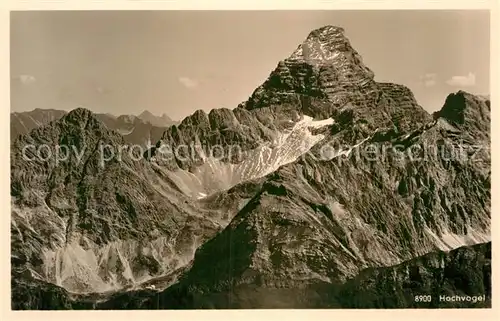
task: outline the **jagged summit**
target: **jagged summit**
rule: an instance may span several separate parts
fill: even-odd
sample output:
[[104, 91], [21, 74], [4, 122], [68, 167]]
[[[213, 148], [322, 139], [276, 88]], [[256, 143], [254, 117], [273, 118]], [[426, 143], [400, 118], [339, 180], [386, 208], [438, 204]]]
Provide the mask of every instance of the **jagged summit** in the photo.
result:
[[371, 129], [396, 127], [400, 132], [414, 129], [430, 120], [430, 116], [417, 102], [410, 89], [404, 86], [390, 83], [379, 83], [375, 81], [373, 71], [363, 64], [362, 58], [352, 46], [349, 40], [345, 35], [343, 28], [328, 25], [312, 31], [290, 56], [279, 63], [262, 85], [255, 90], [246, 102], [242, 103], [240, 107], [250, 110], [276, 106], [290, 106], [313, 118], [320, 119], [343, 117], [339, 114], [352, 113], [349, 118], [356, 122], [362, 120], [370, 125]]
[[195, 112], [183, 119], [179, 126], [183, 127], [190, 126], [202, 126], [200, 127], [208, 126], [209, 122], [207, 113], [201, 109], [199, 109], [195, 111]]
[[83, 124], [87, 125], [89, 124], [96, 125], [100, 124], [101, 125], [103, 124], [96, 118], [94, 113], [90, 110], [86, 108], [82, 107], [78, 107], [78, 108], [72, 110], [62, 117], [61, 120], [66, 123], [77, 123], [83, 125]]
[[462, 90], [457, 91], [459, 92], [449, 94], [441, 110], [437, 112], [437, 116], [442, 117], [449, 121], [451, 123], [458, 126], [465, 124], [468, 119], [480, 117], [486, 114], [486, 111], [481, 109], [489, 109], [490, 107], [486, 100], [484, 100], [479, 97], [473, 95]]
[[373, 71], [363, 64], [361, 56], [351, 45], [349, 39], [345, 36], [343, 28], [329, 25], [311, 31], [306, 38], [289, 57], [279, 62], [276, 68], [271, 73], [266, 81], [254, 91], [248, 101], [242, 104], [246, 109], [253, 109], [285, 103], [299, 105], [301, 95], [328, 101], [340, 106], [345, 104], [363, 91], [370, 92], [376, 91]]
[[345, 31], [345, 29], [341, 27], [332, 25], [326, 25], [324, 26], [311, 31], [308, 36], [308, 38], [317, 37], [321, 37], [325, 35], [333, 33], [337, 34], [346, 32]]
[[490, 101], [461, 90], [448, 95], [442, 109], [433, 114], [435, 118], [443, 118], [449, 123], [462, 130], [464, 130], [475, 137], [483, 137], [488, 134], [490, 126]]
[[[353, 298], [333, 293], [365, 269], [397, 265], [438, 249], [447, 250], [490, 240], [490, 165], [488, 151], [466, 159], [461, 155], [489, 145], [489, 104], [460, 92], [449, 97], [437, 122], [418, 105], [410, 89], [402, 85], [376, 82], [339, 27], [327, 26], [312, 31], [291, 57], [284, 59], [244, 106], [233, 109], [198, 110], [178, 124], [157, 128], [133, 115], [114, 119], [78, 107], [65, 117], [38, 128], [16, 140], [11, 147], [11, 270], [17, 273], [31, 272], [34, 277], [80, 295], [92, 306], [109, 299], [120, 303], [120, 307], [163, 308], [199, 308], [330, 307], [338, 298]], [[355, 283], [354, 288], [394, 292], [394, 273], [388, 281]], [[397, 279], [414, 290], [415, 270], [423, 271], [417, 263], [402, 269]], [[23, 288], [18, 292], [44, 298], [45, 308], [51, 308], [54, 296]], [[67, 159], [49, 156], [48, 146], [58, 153], [57, 146], [70, 146]], [[138, 151], [125, 136], [147, 146], [147, 152]], [[161, 118], [146, 111], [141, 116], [155, 121]], [[460, 156], [447, 149], [460, 143]], [[443, 285], [441, 269], [432, 281]], [[13, 279], [29, 284], [30, 279], [15, 275]], [[467, 274], [457, 280], [477, 278]], [[468, 268], [482, 271], [482, 265]]]
[[336, 67], [337, 74], [351, 75], [355, 73], [359, 73], [358, 77], [372, 79], [374, 76], [373, 72], [363, 65], [361, 56], [353, 49], [348, 38], [345, 35], [345, 29], [338, 27], [329, 25], [311, 31], [303, 43], [298, 46], [298, 47], [286, 61], [289, 62], [303, 62], [315, 66], [325, 66]]
[[340, 46], [349, 42], [344, 34], [344, 29], [342, 28], [328, 25], [324, 27], [312, 30], [302, 44], [301, 43], [294, 52], [288, 59], [291, 60], [306, 61], [307, 63], [316, 64], [327, 63], [332, 61], [337, 57], [340, 52]]
[[[27, 144], [45, 144], [50, 142], [56, 144], [67, 146], [87, 146], [86, 147], [93, 146], [100, 141], [108, 143], [113, 145], [122, 143], [123, 137], [116, 131], [110, 128], [103, 122], [91, 110], [81, 107], [70, 111], [61, 117], [45, 124], [36, 127], [27, 133], [18, 137], [13, 143], [16, 146], [21, 148]], [[53, 158], [49, 158], [51, 162], [56, 160]], [[91, 149], [84, 152], [91, 152]]]
[[66, 117], [75, 118], [88, 118], [93, 116], [93, 112], [88, 109], [83, 107], [79, 107], [72, 110], [68, 113]]

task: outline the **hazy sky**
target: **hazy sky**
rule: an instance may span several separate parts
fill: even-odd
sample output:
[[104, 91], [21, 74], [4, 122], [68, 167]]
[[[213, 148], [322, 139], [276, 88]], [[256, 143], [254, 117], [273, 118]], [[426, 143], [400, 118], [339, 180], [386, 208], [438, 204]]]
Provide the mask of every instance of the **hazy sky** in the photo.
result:
[[109, 112], [115, 114], [137, 114], [146, 109], [156, 114], [166, 113], [174, 119], [181, 119], [197, 109], [233, 108], [243, 101], [264, 81], [280, 60], [287, 58], [312, 30], [330, 24], [344, 27], [353, 47], [360, 53], [365, 64], [375, 72], [376, 80], [400, 83], [411, 88], [420, 104], [430, 112], [440, 108], [447, 94], [460, 89], [479, 94], [489, 93], [489, 11], [220, 11], [46, 11], [42, 12], [16, 12], [11, 14], [11, 99], [13, 111], [23, 111], [38, 108], [72, 109], [81, 105], [97, 112]]

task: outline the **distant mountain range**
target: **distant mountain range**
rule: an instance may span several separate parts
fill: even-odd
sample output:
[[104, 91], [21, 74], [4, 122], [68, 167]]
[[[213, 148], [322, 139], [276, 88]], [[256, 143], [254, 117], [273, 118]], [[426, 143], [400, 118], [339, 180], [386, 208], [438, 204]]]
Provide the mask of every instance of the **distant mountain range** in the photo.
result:
[[[172, 126], [156, 127], [150, 114], [141, 114], [149, 123], [132, 116], [99, 115], [81, 107], [64, 114], [44, 114], [18, 130], [26, 133], [11, 138], [11, 226], [12, 308], [17, 309], [152, 309], [241, 308], [399, 308], [422, 307], [491, 307], [491, 217], [490, 100], [460, 90], [443, 97], [443, 107], [432, 116], [419, 105], [410, 89], [398, 84], [377, 82], [340, 27], [326, 26], [312, 31], [290, 56], [282, 60], [247, 100], [233, 109], [199, 110]], [[126, 153], [102, 165], [102, 144], [118, 151], [126, 141], [142, 143], [150, 139], [148, 153]], [[59, 163], [47, 157], [44, 146], [54, 147], [60, 144], [70, 145], [82, 151]], [[439, 296], [482, 297], [482, 301], [439, 302]], [[416, 302], [415, 295], [432, 295], [432, 301]], [[164, 147], [181, 151], [165, 159]], [[183, 149], [194, 144], [201, 148]], [[220, 155], [211, 154], [214, 148]]]
[[164, 113], [162, 116], [157, 116], [146, 110], [145, 110], [137, 117], [140, 119], [144, 121], [145, 122], [151, 123], [152, 125], [160, 127], [165, 127], [177, 123], [174, 121]]
[[[115, 130], [125, 137], [128, 142], [134, 144], [147, 144], [151, 142], [155, 143], [160, 139], [165, 129], [170, 126], [178, 122], [171, 120], [165, 113], [161, 116], [156, 116], [148, 111], [144, 111], [139, 116], [127, 115], [116, 116], [108, 113], [96, 113], [95, 117], [104, 123], [110, 129]], [[20, 135], [29, 133], [33, 129], [59, 119], [68, 113], [66, 111], [49, 109], [37, 109], [31, 111], [23, 112], [12, 112], [10, 118], [10, 126], [11, 140]]]

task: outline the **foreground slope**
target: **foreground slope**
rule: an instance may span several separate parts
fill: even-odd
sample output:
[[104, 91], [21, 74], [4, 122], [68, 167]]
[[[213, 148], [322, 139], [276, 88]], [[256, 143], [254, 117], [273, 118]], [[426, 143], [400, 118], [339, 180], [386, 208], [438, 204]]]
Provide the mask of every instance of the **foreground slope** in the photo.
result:
[[[291, 289], [282, 288], [264, 290], [255, 285], [241, 286], [228, 293], [194, 293], [188, 288], [174, 287], [163, 293], [156, 294], [151, 290], [146, 290], [115, 295], [100, 303], [83, 298], [72, 298], [68, 292], [57, 286], [34, 280], [28, 282], [18, 279], [13, 280], [13, 309], [41, 309], [45, 310], [74, 309], [160, 309], [213, 308], [455, 308], [459, 307], [474, 308], [491, 307], [491, 242], [457, 249], [450, 252], [439, 251], [430, 253], [395, 266], [365, 269], [357, 276], [343, 284], [333, 284], [323, 283], [303, 288]], [[415, 296], [430, 294], [432, 298], [430, 302], [416, 302]], [[440, 300], [440, 296], [459, 296], [456, 302]], [[481, 297], [479, 301], [473, 302], [472, 296]]]

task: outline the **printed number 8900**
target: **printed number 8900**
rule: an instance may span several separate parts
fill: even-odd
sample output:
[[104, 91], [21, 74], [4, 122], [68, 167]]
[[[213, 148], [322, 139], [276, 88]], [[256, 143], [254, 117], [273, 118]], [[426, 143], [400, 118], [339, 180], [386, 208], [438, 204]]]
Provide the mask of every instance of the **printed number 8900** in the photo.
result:
[[414, 301], [417, 302], [431, 302], [432, 298], [431, 295], [417, 295], [414, 297]]

